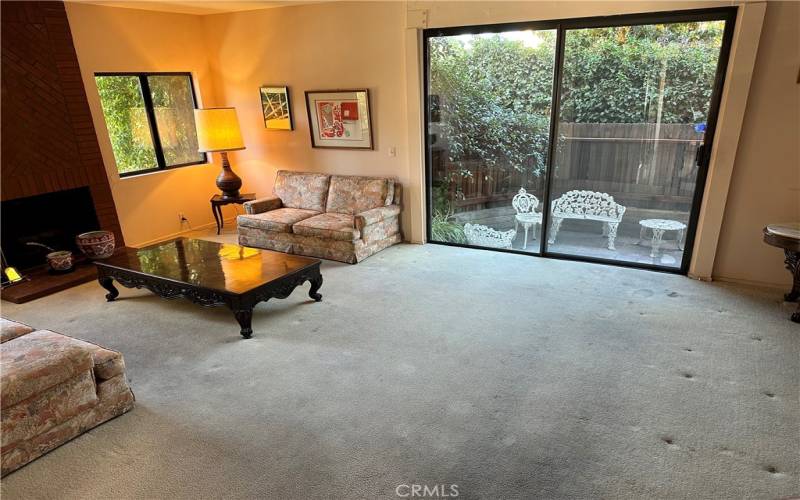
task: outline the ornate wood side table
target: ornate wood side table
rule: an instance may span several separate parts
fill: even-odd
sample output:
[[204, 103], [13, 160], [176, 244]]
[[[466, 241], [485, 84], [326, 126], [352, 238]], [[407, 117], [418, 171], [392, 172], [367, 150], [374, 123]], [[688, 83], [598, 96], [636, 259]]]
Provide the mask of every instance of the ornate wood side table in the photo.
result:
[[221, 207], [228, 204], [242, 204], [248, 201], [252, 201], [256, 198], [254, 193], [244, 193], [246, 194], [241, 194], [237, 197], [228, 197], [218, 194], [213, 196], [210, 201], [213, 214], [216, 222], [217, 230], [217, 234], [219, 235], [224, 225], [224, 222]]
[[[784, 224], [771, 224], [764, 228], [764, 241], [768, 244], [783, 249], [785, 256], [785, 263], [786, 269], [793, 275], [793, 282], [792, 289], [783, 298], [789, 302], [797, 302], [800, 298], [800, 223], [786, 223]], [[800, 324], [800, 304], [798, 304], [798, 309], [791, 316], [790, 320]]]

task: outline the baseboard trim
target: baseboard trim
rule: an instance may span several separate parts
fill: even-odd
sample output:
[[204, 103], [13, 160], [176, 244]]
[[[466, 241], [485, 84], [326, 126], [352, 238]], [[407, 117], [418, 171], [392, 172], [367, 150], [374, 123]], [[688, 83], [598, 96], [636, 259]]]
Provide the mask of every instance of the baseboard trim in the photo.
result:
[[[206, 224], [172, 233], [158, 238], [133, 244], [128, 244], [127, 246], [135, 248], [139, 248], [159, 243], [182, 236], [186, 234], [201, 230], [207, 229], [216, 228], [216, 222], [212, 222]], [[235, 217], [230, 219], [224, 219], [224, 225], [235, 224]]]
[[[772, 290], [787, 290], [792, 286], [789, 284], [780, 284], [776, 283], [742, 279], [717, 276], [714, 277], [694, 275], [690, 273], [689, 278], [704, 282], [710, 282], [715, 281], [769, 289]], [[154, 239], [134, 244], [126, 245], [135, 248], [139, 248], [155, 244], [182, 236], [188, 233], [206, 229], [215, 228], [216, 224], [213, 222], [196, 227], [176, 232]], [[416, 241], [412, 239], [404, 241], [405, 243], [422, 245], [427, 244], [423, 241]], [[224, 219], [225, 225], [235, 224], [235, 218]]]
[[723, 277], [715, 277], [714, 280], [721, 282], [736, 284], [769, 289], [774, 290], [787, 291], [791, 288], [791, 284], [782, 284], [752, 280]]

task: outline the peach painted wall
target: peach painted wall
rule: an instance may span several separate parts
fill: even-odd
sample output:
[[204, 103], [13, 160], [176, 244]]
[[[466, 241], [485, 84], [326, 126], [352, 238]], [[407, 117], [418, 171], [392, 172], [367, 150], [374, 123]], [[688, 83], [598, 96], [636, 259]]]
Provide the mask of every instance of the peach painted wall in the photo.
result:
[[[350, 174], [395, 176], [406, 185], [403, 227], [407, 239], [422, 240], [423, 223], [420, 143], [414, 123], [419, 112], [418, 82], [419, 54], [415, 48], [419, 11], [426, 10], [428, 26], [463, 25], [730, 5], [730, 2], [647, 2], [334, 2], [207, 16], [183, 15], [67, 3], [67, 9], [101, 145], [126, 238], [133, 244], [168, 236], [179, 230], [177, 211], [185, 211], [195, 226], [212, 222], [208, 204], [217, 167], [200, 166], [120, 180], [116, 174], [92, 76], [95, 71], [193, 71], [204, 104], [236, 106], [247, 149], [230, 155], [235, 169], [244, 178], [244, 189], [268, 196], [277, 170], [281, 168]], [[797, 4], [770, 2], [742, 131], [714, 267], [714, 278], [785, 286], [788, 280], [779, 251], [762, 244], [759, 231], [768, 221], [800, 219], [800, 160], [798, 156], [798, 87], [795, 83], [798, 65]], [[376, 151], [319, 150], [311, 148], [303, 90], [364, 87], [370, 90]], [[262, 84], [289, 85], [296, 131], [267, 131], [263, 125], [258, 89]], [[396, 148], [396, 156], [389, 156], [389, 148]]]
[[[219, 104], [237, 108], [247, 149], [231, 155], [232, 163], [244, 179], [245, 187], [262, 195], [270, 195], [277, 169], [285, 169], [344, 174], [393, 176], [408, 187], [409, 179], [407, 153], [404, 52], [405, 5], [401, 2], [340, 3], [336, 2], [208, 16], [203, 17]], [[304, 92], [309, 90], [369, 88], [375, 151], [317, 149], [311, 148]], [[289, 86], [295, 131], [271, 131], [265, 129], [258, 88], [264, 84]], [[410, 219], [406, 213], [403, 218], [404, 234], [409, 235]], [[395, 157], [389, 154], [394, 147]]]
[[202, 22], [199, 16], [100, 6], [67, 2], [66, 8], [83, 79], [101, 150], [126, 243], [132, 247], [173, 235], [182, 230], [177, 213], [184, 212], [193, 228], [214, 223], [208, 200], [217, 191], [214, 182], [219, 169], [212, 165], [198, 165], [133, 177], [119, 178], [94, 78], [95, 72], [168, 71], [187, 71], [192, 73], [200, 104], [209, 105], [214, 103], [213, 90]]
[[768, 2], [754, 73], [721, 232], [714, 269], [714, 276], [728, 280], [754, 283], [777, 284], [788, 288], [791, 276], [783, 267], [783, 252], [762, 242], [762, 231], [765, 225], [775, 222], [800, 221], [800, 85], [797, 81], [800, 64], [800, 2]]
[[[408, 43], [418, 35], [413, 22], [417, 11], [427, 11], [428, 26], [460, 25], [668, 10], [663, 2], [388, 2], [338, 2], [292, 6], [274, 9], [204, 16], [219, 105], [235, 106], [239, 112], [248, 150], [235, 154], [234, 159], [245, 180], [245, 188], [269, 195], [276, 170], [280, 168], [364, 175], [393, 175], [405, 184], [403, 226], [405, 239], [417, 242], [424, 241], [423, 164], [421, 153], [421, 130], [410, 125], [418, 116], [420, 82], [416, 81], [420, 59], [419, 47]], [[376, 148], [375, 152], [316, 150], [310, 147], [306, 109], [303, 92], [309, 89], [368, 87], [371, 93]], [[290, 86], [296, 129], [293, 133], [264, 130], [257, 90], [261, 84], [286, 84]], [[699, 2], [670, 2], [669, 8], [680, 9], [729, 5], [728, 2], [703, 1]], [[389, 148], [396, 148], [396, 157], [389, 156]], [[352, 21], [368, 19], [366, 23]]]
[[542, 0], [530, 1], [456, 1], [423, 0], [407, 2], [409, 11], [426, 10], [428, 27], [443, 27], [543, 20], [550, 20], [666, 11], [722, 7], [734, 5], [735, 1], [727, 0], [638, 0], [616, 1], [599, 0], [583, 1]]

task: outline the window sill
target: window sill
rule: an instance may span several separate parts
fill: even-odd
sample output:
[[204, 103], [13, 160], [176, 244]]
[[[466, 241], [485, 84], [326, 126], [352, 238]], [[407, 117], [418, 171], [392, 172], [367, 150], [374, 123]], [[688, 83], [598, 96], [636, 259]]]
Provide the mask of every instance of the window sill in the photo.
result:
[[160, 174], [172, 172], [186, 168], [199, 167], [211, 165], [214, 163], [207, 161], [173, 166], [163, 169], [153, 169], [141, 171], [122, 173], [118, 173], [118, 178], [122, 181]]

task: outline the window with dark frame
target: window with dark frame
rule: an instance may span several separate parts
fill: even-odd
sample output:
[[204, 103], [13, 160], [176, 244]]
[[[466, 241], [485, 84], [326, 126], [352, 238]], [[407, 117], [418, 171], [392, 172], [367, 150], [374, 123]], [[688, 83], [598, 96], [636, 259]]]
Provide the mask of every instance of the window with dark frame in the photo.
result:
[[197, 104], [191, 73], [95, 73], [95, 79], [119, 175], [124, 177], [207, 162], [206, 153], [199, 153], [194, 119], [194, 110]]

